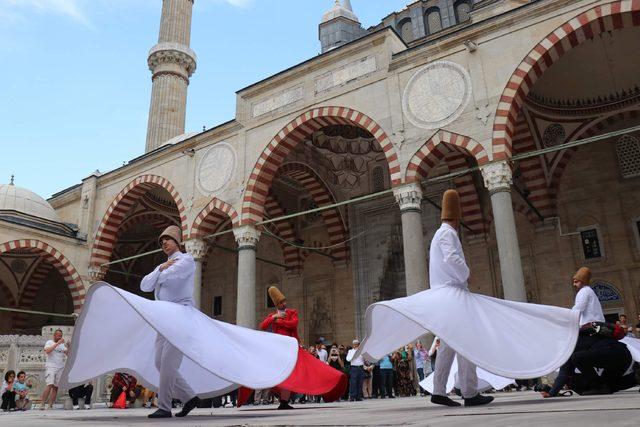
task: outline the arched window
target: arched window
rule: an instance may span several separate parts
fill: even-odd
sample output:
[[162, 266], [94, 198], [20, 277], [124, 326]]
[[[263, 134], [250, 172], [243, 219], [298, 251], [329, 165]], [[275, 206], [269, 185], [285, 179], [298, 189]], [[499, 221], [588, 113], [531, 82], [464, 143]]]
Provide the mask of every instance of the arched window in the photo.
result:
[[441, 30], [442, 30], [441, 14], [438, 8], [434, 7], [435, 8], [428, 9], [426, 13], [426, 34], [432, 34]]
[[469, 14], [472, 8], [471, 3], [468, 1], [463, 0], [455, 3], [454, 5], [457, 24], [471, 19]]
[[400, 33], [401, 37], [405, 42], [409, 42], [413, 40], [414, 39], [413, 32], [412, 23], [410, 18], [404, 18], [398, 25], [398, 32]]
[[640, 140], [636, 137], [629, 135], [623, 135], [616, 143], [616, 153], [618, 158], [619, 168], [623, 178], [631, 178], [640, 176]]

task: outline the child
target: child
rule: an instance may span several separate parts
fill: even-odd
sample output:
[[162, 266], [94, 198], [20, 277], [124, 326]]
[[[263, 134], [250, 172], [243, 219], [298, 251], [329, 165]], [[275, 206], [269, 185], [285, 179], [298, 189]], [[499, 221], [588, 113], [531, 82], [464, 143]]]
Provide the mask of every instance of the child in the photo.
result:
[[14, 385], [13, 388], [16, 394], [16, 410], [20, 410], [25, 411], [28, 409], [29, 401], [28, 394], [31, 384], [25, 384], [26, 374], [23, 370], [17, 373], [17, 380]]

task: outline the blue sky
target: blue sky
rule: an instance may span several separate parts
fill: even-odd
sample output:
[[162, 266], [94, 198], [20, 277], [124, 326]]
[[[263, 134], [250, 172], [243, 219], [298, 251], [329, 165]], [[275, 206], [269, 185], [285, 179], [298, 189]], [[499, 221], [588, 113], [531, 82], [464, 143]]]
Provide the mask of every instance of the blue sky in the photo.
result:
[[[0, 54], [4, 60], [0, 71], [0, 183], [7, 183], [11, 174], [16, 174], [15, 183], [45, 197], [77, 183], [97, 169], [103, 172], [113, 169], [144, 152], [151, 83], [146, 61], [148, 51], [157, 41], [162, 0], [0, 0]], [[332, 7], [334, 0], [195, 0], [191, 45], [198, 56], [197, 70], [189, 85], [186, 131], [200, 131], [204, 125], [209, 128], [233, 118], [235, 113], [235, 91], [316, 55], [320, 52], [317, 27], [323, 13]], [[410, 0], [351, 0], [354, 10], [364, 27], [374, 25], [394, 10], [401, 10]]]

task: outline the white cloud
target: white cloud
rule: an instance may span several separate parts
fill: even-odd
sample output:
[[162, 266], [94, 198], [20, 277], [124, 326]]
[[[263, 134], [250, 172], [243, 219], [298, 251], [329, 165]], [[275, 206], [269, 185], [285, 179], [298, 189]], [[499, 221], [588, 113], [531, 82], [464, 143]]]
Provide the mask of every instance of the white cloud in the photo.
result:
[[79, 6], [80, 0], [0, 0], [0, 16], [10, 17], [14, 21], [19, 21], [25, 19], [25, 16], [32, 12], [43, 14], [55, 14], [67, 16], [86, 26], [91, 26], [90, 22]]

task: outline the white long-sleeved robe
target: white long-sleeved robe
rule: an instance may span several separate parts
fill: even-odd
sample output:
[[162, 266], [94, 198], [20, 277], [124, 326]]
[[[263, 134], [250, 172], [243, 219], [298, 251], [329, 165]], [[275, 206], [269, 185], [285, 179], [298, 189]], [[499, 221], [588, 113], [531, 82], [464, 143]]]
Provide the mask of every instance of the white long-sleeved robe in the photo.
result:
[[601, 304], [592, 288], [589, 286], [584, 286], [577, 292], [573, 309], [580, 312], [580, 325], [592, 322], [604, 322], [605, 320], [601, 305]]
[[73, 344], [61, 380], [64, 389], [111, 372], [127, 372], [137, 377], [138, 381], [153, 390], [158, 390], [162, 379], [156, 352], [159, 340], [163, 350], [179, 351], [179, 357], [170, 357], [178, 364], [170, 366], [177, 376], [185, 381], [168, 392], [178, 398], [186, 399], [193, 396], [180, 395], [186, 390], [201, 397], [220, 395], [242, 386], [255, 389], [268, 389], [285, 381], [294, 369], [298, 355], [298, 341], [287, 336], [262, 332], [215, 320], [193, 307], [192, 291], [195, 266], [192, 256], [178, 252], [171, 257], [178, 259], [176, 263], [161, 272], [157, 268], [143, 279], [140, 289], [154, 292], [157, 301], [149, 300], [102, 282], [93, 284], [87, 294], [82, 311], [76, 323], [72, 340]]
[[195, 264], [193, 257], [189, 254], [177, 251], [168, 258], [170, 260], [175, 260], [175, 263], [166, 269], [161, 271], [159, 266], [143, 278], [140, 285], [140, 289], [145, 292], [153, 292], [156, 300], [173, 302], [183, 305], [194, 306], [193, 291]]
[[433, 238], [440, 239], [439, 252], [430, 251], [430, 257], [441, 257], [441, 262], [433, 263], [430, 258], [430, 289], [407, 297], [375, 303], [368, 307], [365, 317], [366, 335], [358, 351], [370, 360], [378, 360], [386, 354], [417, 339], [428, 332], [434, 333], [460, 356], [491, 373], [509, 378], [535, 378], [556, 370], [566, 361], [573, 351], [579, 330], [579, 311], [562, 308], [502, 300], [470, 292], [467, 287], [469, 271], [461, 251], [462, 247], [453, 228], [444, 224]]

